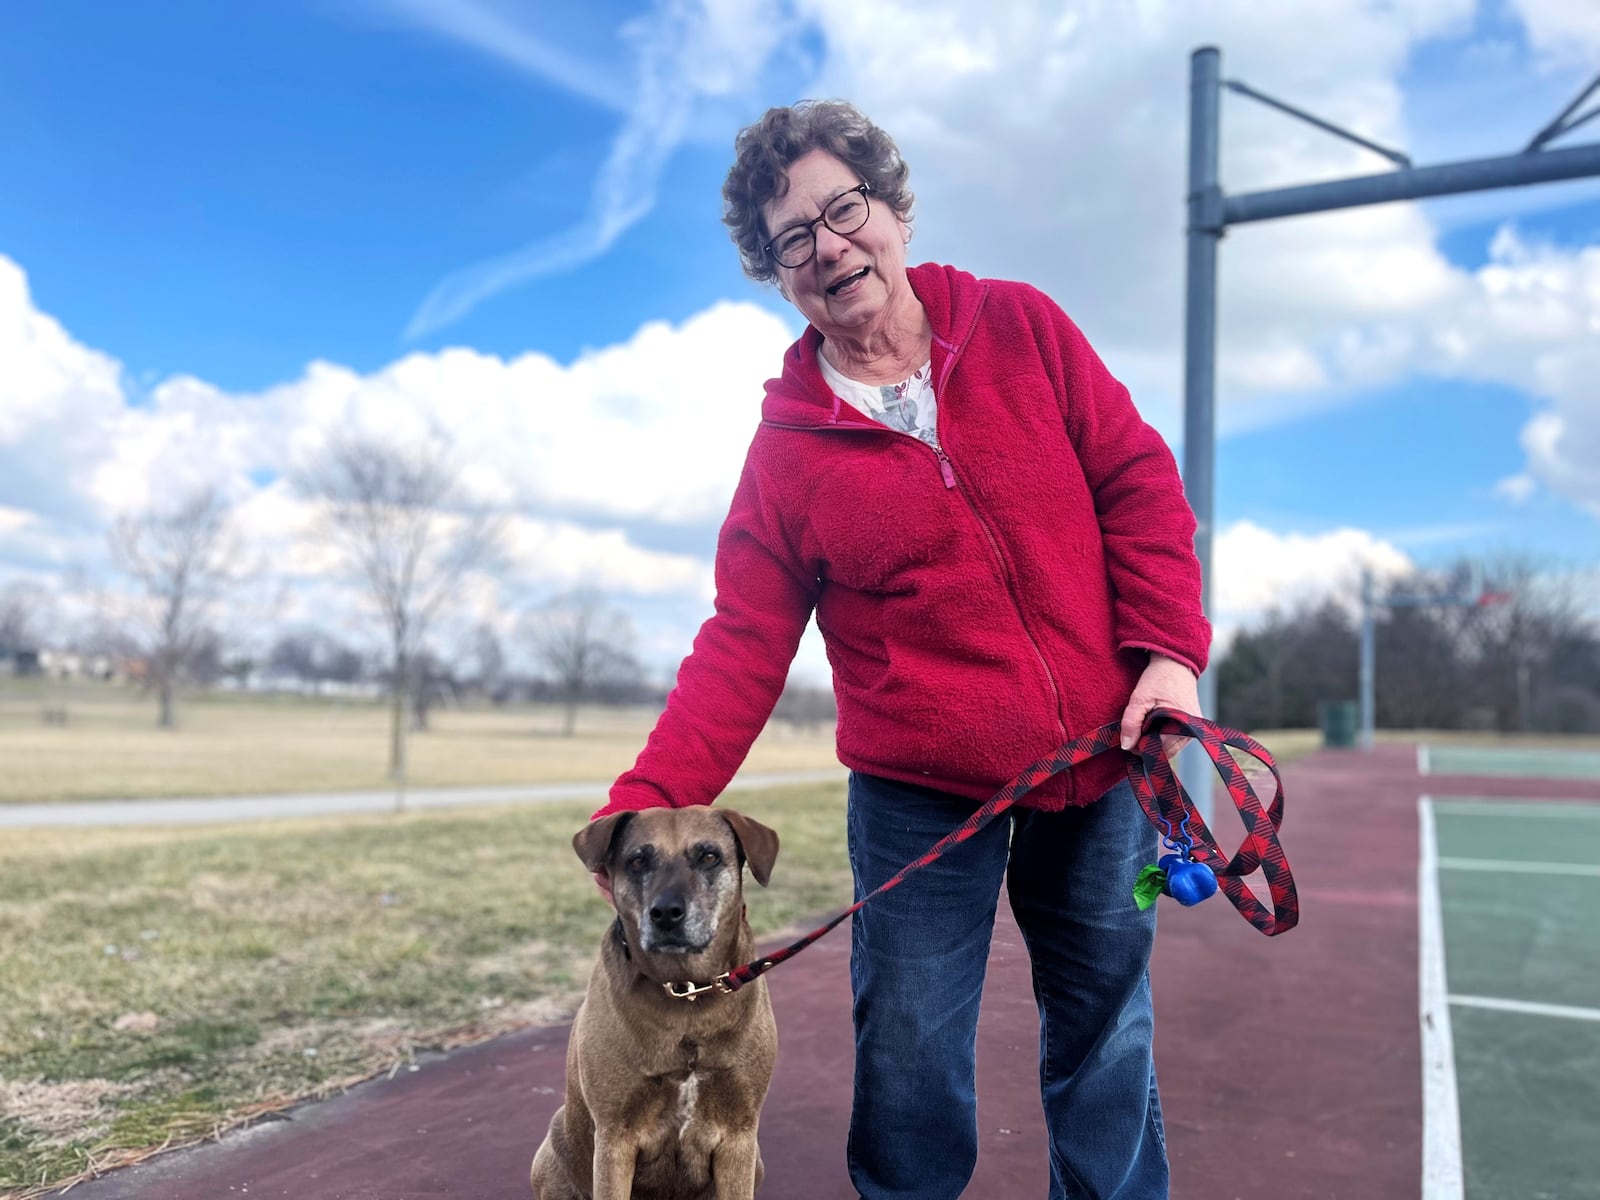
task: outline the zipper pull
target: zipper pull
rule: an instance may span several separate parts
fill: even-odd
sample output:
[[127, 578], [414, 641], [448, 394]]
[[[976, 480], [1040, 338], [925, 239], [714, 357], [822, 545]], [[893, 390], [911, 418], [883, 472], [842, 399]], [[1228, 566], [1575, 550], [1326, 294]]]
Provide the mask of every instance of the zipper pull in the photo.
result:
[[947, 489], [953, 489], [957, 486], [952, 466], [942, 449], [936, 450], [942, 478]]

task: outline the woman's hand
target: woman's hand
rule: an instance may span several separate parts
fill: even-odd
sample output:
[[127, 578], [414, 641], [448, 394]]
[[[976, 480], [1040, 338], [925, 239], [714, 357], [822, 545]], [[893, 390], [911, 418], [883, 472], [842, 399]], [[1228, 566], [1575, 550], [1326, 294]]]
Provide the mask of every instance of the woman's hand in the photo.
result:
[[607, 902], [614, 907], [615, 903], [608, 869], [603, 866], [593, 872], [593, 878], [597, 887]]
[[[1142, 733], [1145, 718], [1152, 709], [1159, 707], [1171, 708], [1196, 716], [1201, 716], [1196, 676], [1186, 665], [1163, 655], [1151, 651], [1149, 662], [1134, 689], [1121, 721], [1121, 745], [1124, 750], [1132, 750]], [[1190, 739], [1179, 735], [1168, 734], [1162, 736], [1163, 750], [1169, 759], [1175, 756]]]

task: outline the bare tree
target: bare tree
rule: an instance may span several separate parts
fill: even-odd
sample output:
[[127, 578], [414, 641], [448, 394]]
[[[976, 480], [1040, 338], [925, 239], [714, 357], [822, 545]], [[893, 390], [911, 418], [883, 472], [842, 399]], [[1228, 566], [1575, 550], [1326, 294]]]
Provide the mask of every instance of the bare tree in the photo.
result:
[[1584, 593], [1577, 576], [1523, 554], [1507, 553], [1490, 562], [1485, 573], [1487, 588], [1499, 602], [1470, 612], [1471, 619], [1462, 630], [1464, 644], [1477, 666], [1478, 696], [1500, 729], [1577, 731], [1594, 729], [1600, 722], [1600, 676], [1591, 669], [1600, 658], [1600, 624], [1592, 615], [1592, 598]]
[[43, 607], [42, 594], [36, 586], [20, 582], [13, 582], [0, 591], [0, 659], [13, 657], [23, 652], [37, 649], [38, 634], [36, 628], [35, 614]]
[[406, 708], [413, 668], [430, 624], [458, 593], [460, 580], [470, 571], [491, 568], [499, 559], [505, 516], [470, 506], [461, 494], [459, 469], [442, 440], [401, 443], [373, 435], [336, 436], [298, 481], [302, 492], [324, 503], [323, 535], [341, 554], [383, 620], [389, 644], [392, 717], [389, 768], [392, 777], [403, 781], [406, 765]]
[[[1452, 728], [1579, 732], [1600, 729], [1600, 626], [1579, 576], [1513, 554], [1481, 567], [1464, 562], [1444, 571], [1417, 571], [1388, 582], [1377, 627], [1376, 719], [1379, 727]], [[1247, 728], [1314, 724], [1316, 700], [1350, 698], [1355, 694], [1356, 633], [1343, 609], [1330, 600], [1318, 608], [1271, 614], [1259, 627], [1239, 633], [1218, 665], [1219, 710], [1224, 721]]]
[[773, 712], [774, 718], [784, 721], [798, 730], [820, 731], [838, 718], [836, 700], [831, 687], [809, 685], [791, 678], [787, 681]]
[[217, 642], [211, 623], [218, 601], [239, 582], [239, 545], [231, 529], [228, 504], [218, 492], [209, 488], [196, 491], [173, 508], [154, 507], [118, 520], [109, 537], [117, 564], [141, 586], [144, 596], [129, 633], [147, 667], [147, 682], [159, 695], [159, 727], [175, 728], [175, 688]]
[[473, 645], [476, 662], [476, 682], [483, 695], [496, 705], [504, 701], [506, 668], [504, 653], [500, 637], [492, 625], [481, 621], [476, 627], [473, 634]]
[[1258, 627], [1240, 632], [1217, 665], [1219, 718], [1242, 728], [1274, 728], [1315, 725], [1318, 701], [1353, 699], [1356, 693], [1356, 659], [1357, 633], [1348, 615], [1335, 601], [1325, 599], [1318, 604], [1305, 603], [1288, 611], [1272, 610]]
[[414, 733], [431, 730], [430, 717], [433, 709], [442, 704], [460, 702], [460, 686], [456, 671], [449, 661], [427, 647], [419, 647], [413, 654], [410, 661], [410, 728]]
[[305, 683], [331, 682], [348, 683], [360, 680], [365, 670], [365, 664], [359, 652], [328, 633], [313, 629], [299, 629], [280, 634], [267, 652], [267, 666], [275, 673], [288, 676]]
[[642, 673], [634, 651], [635, 634], [627, 613], [606, 604], [603, 595], [591, 588], [579, 588], [555, 597], [525, 621], [526, 637], [536, 661], [546, 673], [564, 708], [563, 736], [573, 736], [580, 703], [602, 696], [606, 691], [623, 691], [635, 688]]

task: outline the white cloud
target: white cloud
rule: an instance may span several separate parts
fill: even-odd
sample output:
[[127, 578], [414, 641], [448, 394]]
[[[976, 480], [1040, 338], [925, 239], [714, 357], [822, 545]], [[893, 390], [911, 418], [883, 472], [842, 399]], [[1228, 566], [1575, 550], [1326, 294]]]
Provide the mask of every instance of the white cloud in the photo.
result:
[[1495, 485], [1495, 493], [1517, 504], [1525, 503], [1537, 491], [1537, 482], [1530, 476], [1524, 473], [1504, 478]]
[[1556, 62], [1579, 61], [1591, 70], [1600, 51], [1600, 6], [1580, 0], [1510, 0], [1511, 7], [1521, 19], [1534, 48]]
[[1593, 381], [1600, 378], [1600, 245], [1574, 251], [1527, 241], [1508, 226], [1497, 233], [1490, 247], [1490, 261], [1471, 276], [1472, 288], [1456, 304], [1436, 313], [1425, 331], [1420, 328], [1417, 344], [1420, 367], [1445, 375], [1495, 381], [1532, 392], [1543, 402], [1522, 430], [1521, 441], [1527, 456], [1526, 474], [1570, 502], [1600, 518], [1600, 392]]
[[103, 454], [111, 439], [110, 427], [124, 410], [120, 366], [115, 360], [74, 340], [58, 321], [34, 307], [25, 273], [18, 264], [0, 255], [0, 437], [0, 506], [35, 517], [24, 529], [13, 520], [0, 527], [0, 555], [52, 561], [74, 553], [40, 518], [71, 523], [84, 517], [88, 508], [85, 473], [88, 464]]
[[58, 322], [34, 308], [25, 273], [17, 264], [0, 256], [0, 360], [6, 367], [0, 373], [0, 446], [20, 443], [29, 433], [45, 425], [70, 425], [85, 420], [93, 420], [121, 405], [120, 367], [114, 360], [74, 342]]
[[618, 111], [627, 111], [627, 96], [616, 86], [612, 74], [599, 64], [582, 61], [527, 26], [527, 12], [508, 11], [506, 7], [479, 0], [374, 0], [374, 9], [392, 13], [439, 34], [447, 36], [577, 96]]
[[582, 586], [596, 588], [605, 593], [633, 596], [671, 595], [686, 596], [705, 601], [708, 616], [714, 589], [709, 561], [689, 555], [649, 552], [631, 544], [621, 530], [591, 531], [566, 522], [519, 518], [510, 529], [510, 554], [513, 567], [522, 577], [543, 580], [555, 592]]
[[1220, 532], [1214, 545], [1216, 647], [1226, 646], [1239, 629], [1253, 625], [1274, 609], [1285, 609], [1330, 598], [1352, 607], [1359, 597], [1360, 572], [1365, 568], [1381, 579], [1405, 574], [1415, 566], [1412, 559], [1392, 543], [1359, 529], [1343, 528], [1320, 534], [1278, 533], [1248, 521], [1239, 521]]
[[[1177, 428], [1189, 53], [1203, 43], [1223, 45], [1225, 73], [1377, 137], [1398, 140], [1404, 116], [1397, 76], [1416, 40], [1455, 28], [1471, 14], [1470, 2], [1400, 5], [1338, 0], [1268, 7], [1251, 3], [1076, 5], [1064, 17], [1049, 6], [996, 6], [980, 1], [859, 5], [846, 0], [812, 0], [804, 6], [826, 30], [831, 58], [816, 91], [849, 95], [899, 140], [910, 164], [921, 211], [914, 250], [987, 274], [1028, 278], [1058, 297], [1129, 383], [1147, 415], [1168, 432]], [[1283, 398], [1340, 382], [1327, 346], [1342, 326], [1422, 304], [1453, 286], [1449, 266], [1434, 249], [1426, 222], [1412, 209], [1393, 207], [1239, 230], [1223, 243], [1220, 298], [1222, 421], [1227, 428], [1284, 419], [1300, 410]], [[1225, 108], [1223, 175], [1229, 190], [1241, 191], [1382, 169], [1374, 156], [1251, 102], [1229, 96]], [[959, 73], [934, 63], [945, 28], [984, 47], [983, 66]], [[1317, 52], [1286, 54], [1286, 47], [1314, 47]]]
[[[1051, 292], [1080, 322], [1153, 423], [1174, 440], [1179, 429], [1188, 53], [1202, 43], [1222, 46], [1224, 73], [1391, 146], [1410, 142], [1402, 75], [1423, 41], [1469, 35], [1476, 6], [1468, 0], [1331, 0], [1267, 6], [1236, 0], [1194, 4], [995, 6], [983, 0], [858, 4], [848, 0], [803, 0], [799, 8], [825, 32], [830, 53], [816, 92], [848, 95], [897, 138], [911, 166], [919, 213], [913, 250], [987, 274], [1027, 278]], [[1290, 422], [1417, 373], [1502, 383], [1532, 396], [1537, 409], [1523, 435], [1528, 473], [1558, 496], [1592, 512], [1600, 500], [1600, 291], [1600, 250], [1529, 246], [1510, 227], [1497, 236], [1483, 269], [1457, 268], [1441, 251], [1428, 209], [1392, 204], [1235, 228], [1221, 244], [1217, 422], [1224, 435]], [[1234, 193], [1387, 170], [1376, 156], [1239, 96], [1224, 95], [1222, 178]], [[1528, 1], [1518, 6], [1535, 43], [1585, 37], [1600, 8]], [[940, 57], [957, 33], [974, 51], [955, 70]], [[1499, 74], [1534, 72], [1521, 50], [1524, 60]], [[1478, 156], [1508, 149], [1485, 143]]]
[[[629, 31], [639, 52], [637, 102], [619, 130], [588, 223], [487, 269], [491, 292], [524, 271], [562, 270], [604, 251], [611, 235], [650, 208], [659, 171], [692, 117], [717, 97], [750, 94], [808, 27], [826, 47], [809, 94], [849, 96], [901, 142], [920, 202], [914, 251], [986, 274], [1026, 278], [1048, 289], [1078, 319], [1155, 425], [1174, 439], [1178, 431], [1189, 51], [1203, 43], [1223, 47], [1223, 72], [1392, 146], [1411, 142], [1409, 103], [1400, 83], [1423, 42], [1449, 37], [1481, 66], [1443, 81], [1448, 91], [1492, 66], [1494, 95], [1532, 74], [1558, 79], [1558, 66], [1540, 72], [1517, 44], [1473, 42], [1474, 0], [1318, 0], [1266, 7], [1248, 0], [997, 6], [986, 0], [763, 0], [662, 0]], [[1577, 252], [1546, 250], [1537, 268], [1497, 241], [1494, 266], [1473, 273], [1452, 265], [1439, 248], [1430, 209], [1396, 204], [1236, 228], [1222, 244], [1218, 424], [1224, 434], [1290, 422], [1422, 369], [1447, 377], [1492, 378], [1553, 402], [1543, 423], [1528, 429], [1529, 472], [1583, 508], [1597, 497], [1577, 452], [1592, 446], [1590, 405], [1567, 384], [1584, 347], [1594, 344], [1592, 295], [1555, 292], [1540, 278], [1586, 271]], [[1234, 193], [1389, 169], [1375, 155], [1239, 96], [1223, 97], [1223, 182]], [[1536, 49], [1584, 43], [1596, 18], [1588, 6], [1521, 0], [1514, 7]], [[480, 0], [393, 0], [414, 11], [431, 10], [446, 33], [485, 9], [527, 33], [532, 18]], [[1544, 102], [1524, 88], [1498, 107], [1521, 112]], [[1472, 151], [1482, 156], [1508, 148], [1487, 142]]]
[[273, 440], [288, 442], [290, 461], [303, 461], [335, 427], [416, 435], [434, 427], [449, 433], [478, 495], [533, 511], [563, 512], [624, 521], [644, 519], [671, 523], [715, 521], [725, 512], [759, 413], [763, 382], [777, 367], [794, 334], [782, 320], [756, 305], [724, 302], [675, 325], [650, 321], [624, 343], [588, 352], [566, 366], [535, 352], [508, 360], [460, 348], [429, 354], [415, 353], [365, 378], [329, 364], [315, 364], [302, 379], [262, 396], [266, 419], [287, 429]]
[[[567, 365], [532, 352], [507, 360], [461, 348], [407, 356], [366, 376], [331, 362], [312, 362], [299, 378], [256, 394], [232, 394], [188, 375], [162, 380], [136, 407], [125, 402], [115, 362], [74, 342], [54, 319], [34, 308], [19, 267], [0, 257], [0, 287], [10, 286], [11, 304], [0, 308], [0, 346], [16, 347], [7, 414], [28, 414], [0, 444], [0, 486], [28, 479], [33, 464], [48, 463], [48, 486], [13, 486], [0, 497], [0, 576], [22, 576], [24, 569], [82, 573], [78, 592], [99, 590], [110, 577], [105, 531], [115, 518], [211, 485], [230, 495], [240, 536], [273, 576], [295, 585], [280, 619], [319, 619], [340, 628], [361, 626], [363, 601], [338, 575], [337, 558], [315, 536], [313, 508], [296, 495], [289, 479], [335, 431], [368, 431], [402, 439], [440, 433], [451, 439], [468, 494], [511, 513], [504, 607], [581, 584], [598, 587], [617, 599], [670, 610], [670, 626], [651, 633], [684, 649], [711, 601], [710, 532], [727, 508], [759, 410], [763, 383], [793, 337], [783, 320], [752, 304], [721, 303], [678, 324], [648, 322], [626, 342], [588, 352]], [[685, 552], [651, 548], [629, 531], [634, 527], [688, 525], [703, 532], [705, 546]], [[474, 611], [488, 612], [484, 580], [478, 580]]]
[[[647, 13], [622, 29], [634, 57], [633, 89], [624, 118], [596, 181], [588, 214], [576, 226], [456, 272], [435, 286], [410, 322], [407, 337], [423, 336], [453, 323], [485, 299], [522, 282], [574, 268], [601, 255], [654, 207], [659, 178], [668, 160], [687, 135], [697, 102], [747, 89], [783, 37], [787, 25], [777, 0], [655, 0]], [[438, 17], [439, 27], [504, 56], [503, 46], [534, 42], [508, 13], [493, 13], [467, 0], [402, 0], [406, 7]], [[543, 75], [550, 74], [547, 54], [532, 62], [520, 53], [510, 57]], [[497, 29], [486, 39], [476, 28], [491, 18]]]

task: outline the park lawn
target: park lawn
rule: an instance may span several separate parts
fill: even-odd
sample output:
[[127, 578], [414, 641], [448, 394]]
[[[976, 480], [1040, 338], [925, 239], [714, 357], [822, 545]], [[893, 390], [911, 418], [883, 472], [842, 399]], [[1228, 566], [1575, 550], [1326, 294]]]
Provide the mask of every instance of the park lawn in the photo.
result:
[[[527, 1024], [565, 1019], [578, 999], [609, 913], [571, 849], [570, 838], [588, 817], [589, 804], [554, 804], [212, 828], [11, 832], [0, 847], [0, 1197], [32, 1196], [98, 1169], [137, 1160], [154, 1147], [188, 1143], [298, 1100], [325, 1095], [375, 1074], [406, 1069], [418, 1051], [463, 1046]], [[842, 783], [742, 795], [737, 805], [780, 831], [782, 846], [770, 889], [748, 888], [750, 917], [759, 935], [793, 927], [850, 902]]]
[[[376, 702], [287, 697], [278, 699], [217, 694], [182, 698], [178, 707], [179, 729], [157, 729], [154, 700], [124, 687], [77, 685], [69, 693], [35, 681], [0, 681], [0, 804], [105, 799], [295, 793], [388, 788], [389, 710]], [[632, 765], [658, 715], [651, 709], [583, 708], [574, 737], [561, 737], [561, 712], [551, 705], [515, 708], [458, 708], [435, 710], [430, 731], [409, 735], [408, 786], [429, 787], [600, 781], [613, 779]], [[831, 723], [802, 731], [775, 721], [756, 742], [745, 764], [753, 772], [836, 767]], [[41, 717], [46, 706], [66, 709], [67, 724], [49, 726]]]

